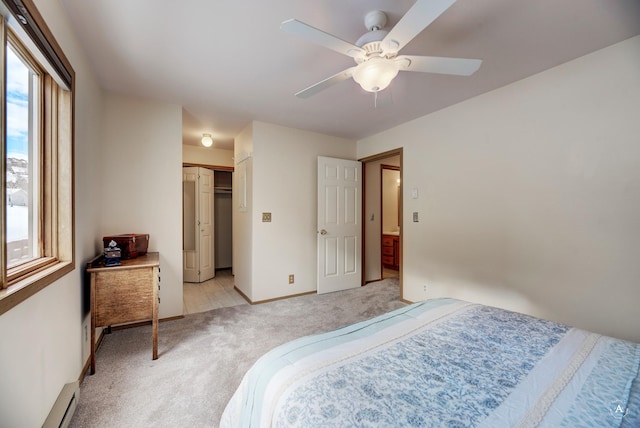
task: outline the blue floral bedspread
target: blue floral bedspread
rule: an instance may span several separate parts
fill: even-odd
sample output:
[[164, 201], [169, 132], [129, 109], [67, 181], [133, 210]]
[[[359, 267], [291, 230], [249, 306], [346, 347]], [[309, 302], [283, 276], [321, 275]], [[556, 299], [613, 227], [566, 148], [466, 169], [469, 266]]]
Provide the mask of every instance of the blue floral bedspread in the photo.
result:
[[570, 427], [640, 427], [640, 345], [603, 336], [521, 314], [452, 299], [437, 299], [407, 306], [367, 321], [324, 334], [303, 338], [277, 348], [263, 356], [247, 374], [225, 410], [221, 422], [222, 427], [493, 427], [529, 426]]

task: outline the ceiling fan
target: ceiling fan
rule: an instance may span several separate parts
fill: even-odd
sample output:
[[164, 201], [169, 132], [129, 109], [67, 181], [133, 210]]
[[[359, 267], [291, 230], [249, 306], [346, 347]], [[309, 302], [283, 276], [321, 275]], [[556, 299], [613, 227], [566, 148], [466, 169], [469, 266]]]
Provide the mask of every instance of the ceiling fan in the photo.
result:
[[301, 36], [312, 42], [353, 58], [357, 65], [353, 66], [296, 93], [298, 98], [307, 98], [335, 84], [352, 77], [365, 91], [376, 93], [386, 88], [400, 71], [408, 71], [468, 76], [477, 71], [483, 61], [476, 59], [469, 59], [406, 55], [397, 55], [401, 49], [452, 5], [457, 0], [418, 0], [390, 31], [383, 30], [388, 18], [384, 12], [377, 10], [368, 13], [365, 17], [365, 25], [369, 31], [362, 36], [353, 44], [295, 19], [284, 21], [281, 25], [281, 29], [289, 33]]

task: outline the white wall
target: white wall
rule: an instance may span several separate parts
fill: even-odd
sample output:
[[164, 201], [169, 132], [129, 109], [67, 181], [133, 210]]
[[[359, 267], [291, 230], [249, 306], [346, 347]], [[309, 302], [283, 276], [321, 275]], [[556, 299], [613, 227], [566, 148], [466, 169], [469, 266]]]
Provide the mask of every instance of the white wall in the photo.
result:
[[[404, 148], [404, 298], [415, 301], [428, 297], [451, 296], [496, 305], [555, 319], [598, 332], [640, 341], [640, 312], [637, 307], [640, 300], [638, 250], [640, 239], [640, 120], [640, 36], [631, 39], [473, 99], [429, 115], [358, 142], [359, 158], [385, 151], [402, 141]], [[411, 222], [412, 211], [420, 212], [420, 223]], [[419, 189], [419, 199], [410, 199], [412, 188]], [[431, 289], [426, 295], [421, 290], [426, 283]]]
[[37, 294], [0, 316], [0, 425], [12, 428], [41, 426], [64, 385], [78, 379], [89, 354], [89, 339], [85, 340], [85, 326], [90, 325], [86, 303], [88, 286], [83, 280], [84, 265], [98, 250], [101, 217], [99, 188], [100, 176], [99, 154], [102, 107], [102, 94], [58, 0], [35, 0], [36, 5], [76, 72], [75, 113], [75, 245], [76, 269]]
[[252, 197], [253, 193], [253, 158], [246, 155], [253, 153], [253, 124], [250, 124], [234, 139], [234, 155], [236, 162], [234, 169], [233, 182], [232, 214], [233, 218], [232, 226], [233, 230], [233, 269], [235, 285], [246, 297], [251, 298], [253, 293], [252, 282], [253, 275], [252, 266], [253, 261], [252, 257], [253, 209]]
[[219, 149], [211, 147], [209, 148], [201, 146], [185, 145], [182, 146], [182, 161], [185, 163], [190, 163], [202, 165], [219, 166], [233, 167], [233, 161], [234, 151], [232, 150]]
[[101, 236], [126, 233], [146, 233], [150, 234], [149, 251], [160, 252], [161, 282], [159, 317], [164, 318], [183, 315], [182, 248], [182, 154], [181, 141], [182, 114], [180, 106], [138, 99], [106, 92], [103, 124], [104, 134], [101, 155], [103, 173], [101, 177], [100, 199], [103, 216]]
[[[355, 159], [356, 146], [354, 141], [319, 134], [255, 121], [252, 125], [252, 156], [250, 160], [252, 169], [252, 194], [251, 208], [244, 216], [250, 216], [251, 226], [250, 236], [245, 235], [243, 243], [234, 235], [234, 248], [240, 245], [246, 250], [250, 246], [251, 254], [251, 286], [247, 285], [240, 277], [247, 279], [248, 272], [239, 273], [238, 261], [234, 258], [234, 271], [236, 275], [236, 285], [253, 301], [259, 301], [308, 292], [316, 290], [316, 257], [317, 249], [316, 238], [317, 202], [317, 157], [322, 156]], [[268, 223], [262, 222], [262, 212], [270, 212], [273, 220]], [[288, 284], [289, 273], [295, 275], [295, 284]], [[236, 153], [246, 150], [238, 147]], [[250, 266], [244, 265], [242, 270], [247, 270]], [[234, 180], [234, 195], [237, 190]]]

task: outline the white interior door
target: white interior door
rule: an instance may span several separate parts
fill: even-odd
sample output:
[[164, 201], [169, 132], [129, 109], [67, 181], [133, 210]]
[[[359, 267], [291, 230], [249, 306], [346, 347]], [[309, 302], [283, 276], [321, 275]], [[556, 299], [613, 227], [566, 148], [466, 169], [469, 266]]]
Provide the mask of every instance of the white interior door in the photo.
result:
[[214, 171], [204, 168], [199, 168], [199, 260], [200, 268], [199, 283], [215, 277], [215, 263], [214, 216]]
[[188, 282], [202, 282], [215, 277], [214, 250], [215, 246], [214, 235], [214, 171], [204, 168], [192, 167], [183, 167], [183, 281]]
[[198, 273], [199, 267], [198, 251], [199, 245], [199, 237], [197, 221], [198, 205], [198, 167], [184, 167], [183, 170], [183, 280], [186, 282], [199, 282], [199, 277]]
[[361, 286], [361, 217], [362, 197], [361, 162], [324, 157], [318, 157], [318, 218], [317, 222], [318, 252], [318, 282], [317, 289], [319, 294], [354, 288]]

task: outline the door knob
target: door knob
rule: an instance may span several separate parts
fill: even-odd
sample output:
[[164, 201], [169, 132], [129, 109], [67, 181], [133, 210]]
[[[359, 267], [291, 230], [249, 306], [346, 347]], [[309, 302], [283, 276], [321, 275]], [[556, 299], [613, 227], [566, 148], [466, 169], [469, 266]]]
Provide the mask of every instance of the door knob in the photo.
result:
[[321, 235], [326, 235], [328, 232], [324, 229], [323, 228], [320, 232]]

